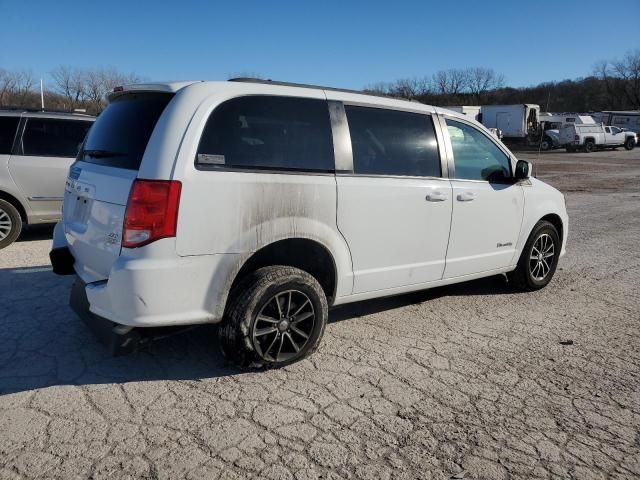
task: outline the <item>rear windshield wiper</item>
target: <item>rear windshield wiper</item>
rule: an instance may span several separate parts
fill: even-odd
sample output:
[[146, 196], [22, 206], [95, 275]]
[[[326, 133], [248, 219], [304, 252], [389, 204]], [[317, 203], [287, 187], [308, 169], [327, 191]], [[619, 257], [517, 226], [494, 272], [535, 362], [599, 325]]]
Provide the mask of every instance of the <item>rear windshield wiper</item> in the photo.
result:
[[120, 157], [127, 156], [127, 153], [117, 152], [108, 150], [94, 149], [89, 150], [84, 150], [82, 154], [93, 158], [116, 157]]

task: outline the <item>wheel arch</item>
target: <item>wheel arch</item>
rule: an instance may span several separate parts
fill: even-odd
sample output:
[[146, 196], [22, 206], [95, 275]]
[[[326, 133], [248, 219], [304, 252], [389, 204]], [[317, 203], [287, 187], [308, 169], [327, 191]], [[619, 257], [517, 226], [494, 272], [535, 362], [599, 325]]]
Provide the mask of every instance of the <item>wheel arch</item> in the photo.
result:
[[13, 205], [18, 211], [22, 221], [24, 225], [28, 224], [28, 218], [26, 210], [22, 203], [14, 196], [6, 192], [7, 191], [0, 190], [0, 199], [4, 200]]
[[[564, 234], [564, 227], [562, 219], [559, 215], [554, 213], [551, 213], [544, 216], [538, 220], [534, 226], [541, 221], [547, 221], [555, 227], [558, 232], [561, 245], [563, 244]], [[531, 233], [529, 231], [529, 236]]]
[[298, 268], [308, 273], [318, 280], [326, 295], [328, 303], [332, 304], [336, 296], [338, 281], [338, 268], [334, 256], [328, 247], [316, 240], [307, 238], [288, 238], [275, 241], [260, 248], [247, 258], [237, 272], [229, 290], [231, 291], [249, 274], [260, 268], [267, 266], [280, 265]]

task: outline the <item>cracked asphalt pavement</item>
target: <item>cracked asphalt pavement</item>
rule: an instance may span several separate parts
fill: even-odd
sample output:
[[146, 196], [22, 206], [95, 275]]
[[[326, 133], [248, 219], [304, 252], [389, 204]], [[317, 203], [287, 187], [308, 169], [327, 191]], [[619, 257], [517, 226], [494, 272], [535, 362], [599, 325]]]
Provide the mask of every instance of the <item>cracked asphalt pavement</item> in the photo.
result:
[[66, 305], [72, 278], [54, 276], [48, 265], [51, 227], [32, 229], [0, 256], [0, 479], [39, 478], [169, 478], [373, 479], [524, 478], [631, 479], [640, 475], [640, 150], [586, 154], [549, 153], [536, 160], [536, 154], [522, 153], [518, 157], [535, 160], [536, 175], [566, 192], [571, 225], [567, 252], [551, 285], [536, 293], [514, 293], [501, 276], [394, 298], [361, 303], [332, 310], [322, 346], [310, 359], [280, 370], [247, 374], [225, 364], [218, 351], [214, 327], [201, 327], [154, 342], [146, 352], [112, 359]]

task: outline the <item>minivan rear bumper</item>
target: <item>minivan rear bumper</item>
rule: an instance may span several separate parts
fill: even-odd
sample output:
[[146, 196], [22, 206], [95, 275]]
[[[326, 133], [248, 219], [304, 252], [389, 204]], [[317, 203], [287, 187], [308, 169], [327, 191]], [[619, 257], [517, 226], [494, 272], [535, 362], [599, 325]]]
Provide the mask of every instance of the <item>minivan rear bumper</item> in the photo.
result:
[[[91, 312], [118, 324], [134, 327], [159, 327], [211, 323], [222, 321], [228, 288], [228, 280], [238, 268], [239, 255], [231, 254], [165, 258], [150, 257], [134, 258], [125, 255], [117, 259], [111, 269], [108, 279], [86, 284], [85, 289]], [[164, 239], [153, 243], [172, 243], [175, 239]]]
[[70, 297], [70, 305], [72, 309], [78, 316], [93, 332], [100, 342], [104, 344], [112, 355], [116, 356], [126, 354], [138, 350], [144, 339], [137, 329], [123, 327], [113, 322], [99, 316], [91, 312], [86, 294], [85, 285], [83, 281], [77, 276], [72, 287]]

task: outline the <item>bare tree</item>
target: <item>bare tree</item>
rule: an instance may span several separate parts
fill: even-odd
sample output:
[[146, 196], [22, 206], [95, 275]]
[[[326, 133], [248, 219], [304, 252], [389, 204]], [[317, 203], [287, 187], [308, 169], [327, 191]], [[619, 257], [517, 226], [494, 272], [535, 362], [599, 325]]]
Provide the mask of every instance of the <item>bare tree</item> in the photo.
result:
[[472, 67], [465, 70], [466, 76], [466, 85], [473, 98], [477, 104], [481, 103], [486, 93], [501, 87], [504, 85], [504, 76], [501, 74], [497, 74], [492, 68]]
[[408, 99], [415, 99], [431, 92], [431, 86], [428, 77], [424, 77], [422, 78], [414, 78], [400, 79], [390, 85], [388, 91], [390, 95]]
[[377, 83], [370, 84], [364, 87], [363, 92], [372, 94], [377, 95], [390, 95], [389, 90], [390, 92], [390, 84], [386, 82], [375, 82]]
[[448, 70], [443, 70], [438, 72], [433, 75], [433, 84], [437, 92], [441, 94], [455, 96], [464, 92], [468, 87], [469, 81], [467, 71], [460, 69], [450, 69]]
[[86, 72], [69, 66], [59, 66], [50, 73], [51, 77], [54, 82], [54, 90], [66, 98], [69, 104], [67, 108], [77, 108], [86, 98]]
[[32, 92], [35, 82], [32, 72], [29, 70], [22, 70], [11, 72], [0, 68], [0, 105], [20, 105], [24, 103], [26, 97]]
[[624, 81], [623, 88], [623, 92], [632, 107], [640, 107], [640, 49], [634, 51], [630, 51], [620, 60], [616, 60], [612, 62], [612, 70], [616, 76]]

